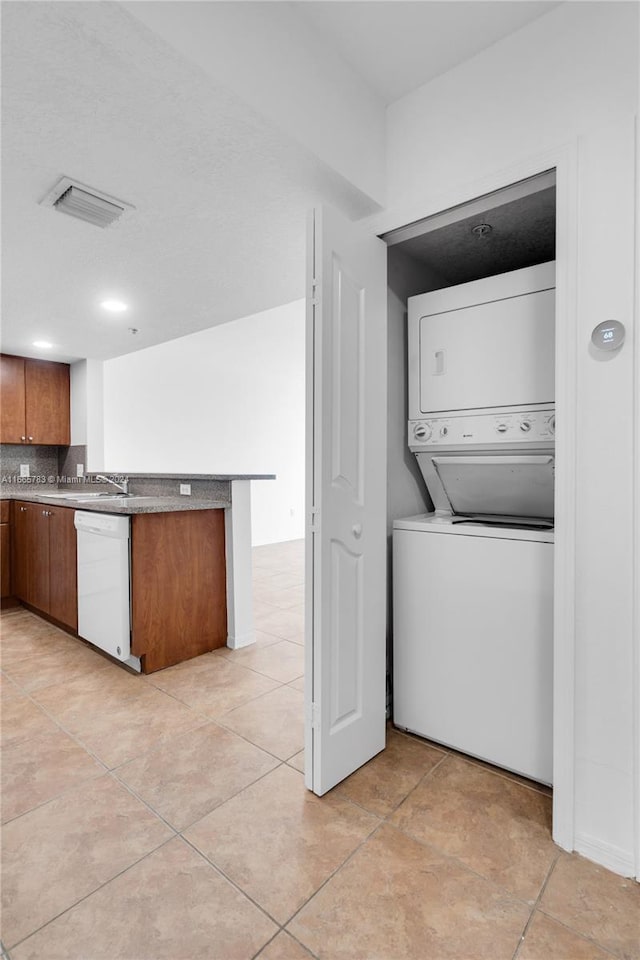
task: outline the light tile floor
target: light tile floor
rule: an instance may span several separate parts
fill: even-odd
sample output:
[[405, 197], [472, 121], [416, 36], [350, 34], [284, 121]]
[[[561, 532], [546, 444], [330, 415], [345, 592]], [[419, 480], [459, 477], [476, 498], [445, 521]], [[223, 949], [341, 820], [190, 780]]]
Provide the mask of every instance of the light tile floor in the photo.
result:
[[21, 609], [2, 615], [2, 748], [3, 890], [2, 939], [13, 960], [306, 960], [607, 960], [640, 960], [640, 886], [556, 849], [550, 838], [551, 799], [546, 790], [390, 729], [385, 751], [322, 799], [306, 792], [303, 782], [303, 543], [293, 542], [254, 549], [256, 646], [242, 651], [221, 650], [147, 677], [133, 676], [103, 656]]

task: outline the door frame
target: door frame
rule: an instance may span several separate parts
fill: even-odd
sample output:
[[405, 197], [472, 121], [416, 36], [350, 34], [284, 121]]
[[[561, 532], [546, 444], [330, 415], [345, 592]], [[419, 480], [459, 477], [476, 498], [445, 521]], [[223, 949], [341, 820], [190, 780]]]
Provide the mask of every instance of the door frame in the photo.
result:
[[[529, 157], [448, 192], [377, 215], [367, 221], [377, 236], [392, 231], [554, 168], [556, 172], [556, 315], [563, 320], [556, 324], [556, 407], [558, 430], [556, 437], [556, 504], [554, 570], [554, 642], [553, 751], [554, 784], [553, 799], [553, 839], [561, 848], [574, 850], [575, 792], [574, 784], [575, 762], [576, 561], [576, 522], [573, 492], [576, 485], [577, 429], [577, 242], [578, 142], [574, 139], [567, 144]], [[636, 555], [640, 552], [640, 528]], [[640, 763], [638, 793], [640, 800]], [[640, 464], [636, 474], [640, 480]]]

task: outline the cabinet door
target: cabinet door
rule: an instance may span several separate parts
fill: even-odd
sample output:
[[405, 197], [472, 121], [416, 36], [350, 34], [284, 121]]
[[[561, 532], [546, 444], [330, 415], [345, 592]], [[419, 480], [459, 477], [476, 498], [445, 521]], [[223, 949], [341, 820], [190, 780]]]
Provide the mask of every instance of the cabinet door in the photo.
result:
[[9, 523], [0, 523], [0, 530], [0, 595], [2, 599], [11, 596], [10, 536], [11, 531]]
[[29, 504], [27, 514], [27, 539], [28, 593], [27, 602], [44, 612], [48, 612], [50, 599], [49, 592], [49, 526], [47, 512], [40, 504]]
[[20, 599], [46, 612], [49, 606], [49, 529], [45, 509], [38, 504], [16, 501], [14, 513], [14, 562], [13, 566], [14, 578], [14, 594]]
[[76, 531], [74, 525], [74, 510], [67, 508], [56, 508], [48, 511], [49, 543], [49, 612], [51, 616], [72, 629], [77, 630], [77, 564]]
[[70, 445], [70, 365], [46, 361], [27, 359], [25, 363], [26, 407], [26, 434], [28, 442], [55, 445]]
[[26, 440], [25, 426], [25, 359], [20, 357], [1, 355], [0, 363], [0, 443], [20, 443]]
[[132, 577], [132, 655], [144, 657], [144, 672], [150, 673], [222, 646], [226, 641], [226, 590], [224, 510], [219, 510], [138, 515], [133, 516], [131, 573]]
[[35, 508], [30, 504], [16, 501], [13, 506], [12, 569], [12, 593], [21, 600], [28, 602], [29, 587], [28, 552], [28, 511]]

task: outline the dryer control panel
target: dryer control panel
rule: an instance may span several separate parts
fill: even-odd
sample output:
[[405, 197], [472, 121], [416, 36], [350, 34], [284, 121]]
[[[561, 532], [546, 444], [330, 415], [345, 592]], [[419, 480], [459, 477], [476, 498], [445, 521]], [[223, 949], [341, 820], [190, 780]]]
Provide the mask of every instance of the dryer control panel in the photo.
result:
[[555, 437], [555, 407], [506, 413], [470, 414], [458, 416], [431, 417], [409, 421], [408, 438], [410, 449], [417, 450], [432, 447], [460, 447], [480, 445], [500, 446], [504, 444], [536, 444], [553, 442]]

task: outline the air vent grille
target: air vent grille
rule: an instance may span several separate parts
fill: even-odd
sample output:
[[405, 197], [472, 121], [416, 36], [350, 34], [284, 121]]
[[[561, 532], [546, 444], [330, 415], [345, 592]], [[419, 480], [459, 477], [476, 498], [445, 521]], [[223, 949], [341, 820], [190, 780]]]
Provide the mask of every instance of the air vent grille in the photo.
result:
[[102, 228], [107, 227], [136, 209], [131, 205], [64, 176], [54, 187], [41, 202], [41, 205], [50, 206], [61, 212]]

